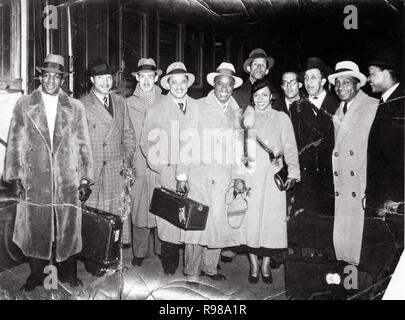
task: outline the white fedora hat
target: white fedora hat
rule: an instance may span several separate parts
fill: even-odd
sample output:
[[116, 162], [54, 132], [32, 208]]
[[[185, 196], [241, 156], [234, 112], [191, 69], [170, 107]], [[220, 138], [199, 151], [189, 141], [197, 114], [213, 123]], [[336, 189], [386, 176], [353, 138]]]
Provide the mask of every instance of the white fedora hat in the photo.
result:
[[162, 70], [161, 69], [157, 69], [156, 64], [153, 58], [141, 58], [138, 62], [138, 66], [137, 64], [138, 70], [130, 74], [134, 76], [135, 77], [138, 73], [143, 72], [155, 72], [157, 76], [160, 76], [162, 74]]
[[222, 62], [218, 68], [217, 67], [216, 72], [212, 72], [207, 75], [207, 82], [212, 86], [214, 86], [214, 81], [215, 77], [223, 75], [232, 77], [235, 81], [234, 85], [234, 89], [239, 87], [243, 84], [243, 80], [235, 75], [236, 73], [233, 64], [225, 62]]
[[187, 76], [188, 78], [188, 87], [189, 87], [193, 84], [195, 80], [195, 76], [192, 74], [187, 72], [187, 70], [185, 66], [182, 62], [175, 62], [171, 64], [170, 64], [167, 69], [166, 74], [161, 80], [161, 85], [164, 89], [169, 90], [169, 87], [168, 80], [172, 74], [183, 74]]
[[335, 73], [332, 74], [328, 76], [328, 81], [332, 84], [334, 84], [337, 77], [344, 76], [352, 76], [356, 78], [360, 81], [360, 85], [361, 87], [365, 85], [367, 80], [367, 77], [359, 71], [359, 68], [357, 64], [351, 61], [341, 61], [336, 64], [335, 69]]

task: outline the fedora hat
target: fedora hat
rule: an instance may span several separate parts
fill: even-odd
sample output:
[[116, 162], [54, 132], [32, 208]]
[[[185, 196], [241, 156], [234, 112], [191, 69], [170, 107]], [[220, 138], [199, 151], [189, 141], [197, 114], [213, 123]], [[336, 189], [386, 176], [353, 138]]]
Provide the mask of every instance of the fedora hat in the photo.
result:
[[138, 66], [137, 64], [138, 70], [136, 71], [131, 73], [131, 75], [135, 77], [138, 73], [143, 72], [151, 72], [149, 71], [155, 72], [156, 75], [159, 76], [162, 74], [162, 70], [161, 69], [157, 69], [154, 59], [150, 58], [141, 58], [138, 62]]
[[195, 76], [192, 74], [187, 72], [187, 70], [185, 66], [182, 62], [175, 62], [171, 64], [170, 64], [167, 69], [166, 74], [161, 80], [161, 85], [164, 89], [169, 90], [169, 87], [168, 80], [172, 74], [183, 74], [187, 76], [188, 78], [188, 87], [189, 87], [193, 84], [195, 80]]
[[239, 87], [243, 84], [243, 80], [235, 75], [236, 73], [233, 64], [225, 62], [222, 62], [218, 68], [217, 67], [216, 72], [212, 72], [207, 75], [207, 82], [212, 86], [214, 86], [214, 81], [215, 77], [222, 75], [227, 76], [229, 76], [233, 78], [235, 82], [233, 87], [234, 89]]
[[378, 67], [382, 70], [386, 69], [399, 71], [400, 68], [401, 70], [401, 62], [398, 56], [393, 50], [389, 49], [383, 49], [376, 54], [374, 55], [372, 60], [368, 62], [368, 66], [374, 66]]
[[267, 54], [264, 50], [260, 48], [256, 48], [249, 53], [249, 55], [248, 59], [246, 59], [243, 65], [243, 70], [248, 73], [247, 67], [250, 66], [251, 63], [254, 59], [259, 58], [264, 58], [267, 62], [267, 67], [269, 70], [273, 67], [275, 62], [273, 57], [267, 56]]
[[38, 66], [36, 66], [36, 70], [40, 72], [51, 72], [63, 75], [63, 76], [68, 74], [64, 71], [64, 60], [63, 56], [54, 54], [48, 54], [44, 60], [43, 65], [42, 67]]
[[364, 86], [367, 80], [367, 77], [359, 71], [359, 68], [357, 64], [351, 61], [341, 61], [336, 64], [335, 69], [335, 73], [332, 74], [328, 76], [328, 81], [332, 84], [334, 84], [337, 77], [344, 76], [351, 76], [357, 78], [360, 82], [360, 87]]
[[112, 68], [106, 60], [97, 58], [93, 61], [89, 69], [89, 75], [92, 76], [104, 75], [108, 74], [112, 75], [118, 71], [118, 68]]
[[319, 69], [323, 75], [323, 77], [327, 78], [332, 72], [332, 69], [325, 64], [323, 60], [319, 57], [311, 57], [307, 59], [306, 68], [305, 66], [304, 72], [311, 69]]

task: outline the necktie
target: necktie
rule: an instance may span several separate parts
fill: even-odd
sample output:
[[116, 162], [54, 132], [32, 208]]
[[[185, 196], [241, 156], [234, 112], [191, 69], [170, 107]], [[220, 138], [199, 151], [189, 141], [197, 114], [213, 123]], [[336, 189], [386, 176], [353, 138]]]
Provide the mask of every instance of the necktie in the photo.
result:
[[179, 106], [181, 111], [185, 114], [186, 110], [185, 104], [183, 103], [178, 103]]
[[113, 109], [111, 105], [109, 103], [109, 96], [104, 96], [103, 100], [103, 104], [106, 109], [110, 114], [112, 117], [113, 115]]
[[349, 103], [345, 102], [343, 109], [343, 111], [344, 115], [347, 111], [347, 104]]

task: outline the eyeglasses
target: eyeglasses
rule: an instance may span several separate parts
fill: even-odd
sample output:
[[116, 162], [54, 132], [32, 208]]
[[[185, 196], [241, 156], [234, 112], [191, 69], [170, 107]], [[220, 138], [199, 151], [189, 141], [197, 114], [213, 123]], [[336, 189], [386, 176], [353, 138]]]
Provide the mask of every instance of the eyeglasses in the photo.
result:
[[282, 83], [281, 87], [285, 87], [284, 88], [288, 86], [295, 86], [298, 82], [295, 78], [294, 80], [286, 81], [282, 81]]

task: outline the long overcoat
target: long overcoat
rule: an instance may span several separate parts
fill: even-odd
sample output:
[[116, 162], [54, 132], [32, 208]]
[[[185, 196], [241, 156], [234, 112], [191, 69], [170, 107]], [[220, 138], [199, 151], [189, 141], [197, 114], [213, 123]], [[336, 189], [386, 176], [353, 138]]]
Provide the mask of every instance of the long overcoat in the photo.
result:
[[14, 109], [9, 131], [4, 178], [8, 181], [15, 179], [20, 179], [26, 191], [26, 202], [19, 204], [16, 217], [13, 240], [22, 250], [26, 256], [47, 260], [51, 259], [52, 247], [52, 242], [55, 241], [56, 253], [56, 261], [60, 262], [81, 251], [82, 247], [81, 226], [81, 211], [78, 196], [78, 188], [81, 177], [93, 181], [92, 153], [84, 108], [80, 102], [67, 96], [61, 89], [59, 93], [52, 146], [47, 121], [44, 104], [41, 94], [40, 89], [36, 89], [32, 94], [22, 97], [18, 100]]
[[188, 179], [190, 190], [189, 197], [208, 206], [209, 210], [205, 229], [201, 231], [181, 231], [181, 242], [207, 246], [211, 248], [221, 248], [239, 245], [239, 229], [234, 229], [228, 224], [227, 213], [226, 195], [234, 178], [242, 178], [242, 174], [235, 157], [235, 139], [240, 135], [234, 131], [240, 129], [241, 111], [235, 100], [231, 97], [225, 112], [212, 91], [207, 96], [199, 100], [199, 115], [197, 123], [184, 123], [189, 128], [195, 130], [196, 136], [191, 142], [186, 140], [181, 142], [181, 148], [188, 148], [193, 159], [191, 164], [185, 165], [180, 161], [177, 171], [177, 175], [186, 174]]
[[[169, 94], [164, 96], [147, 110], [141, 135], [141, 149], [147, 160], [148, 165], [153, 171], [157, 173], [155, 187], [164, 187], [173, 191], [176, 191], [176, 168], [179, 161], [179, 149], [181, 130], [184, 122], [195, 122], [198, 115], [198, 108], [197, 101], [186, 95], [186, 110], [185, 115]], [[156, 222], [159, 239], [170, 243], [180, 244], [180, 229], [160, 217], [156, 216]]]
[[120, 197], [123, 190], [124, 180], [119, 171], [127, 164], [132, 162], [136, 147], [136, 138], [134, 129], [130, 119], [127, 105], [125, 99], [114, 93], [110, 93], [113, 106], [113, 118], [109, 113], [91, 89], [90, 93], [82, 98], [81, 100], [85, 108], [90, 136], [94, 162], [94, 181], [93, 191], [86, 204], [89, 206], [118, 215], [120, 204]]
[[[149, 100], [142, 99], [142, 95], [137, 95], [137, 89], [131, 97], [127, 98], [127, 102], [130, 116], [135, 129], [138, 147], [135, 153], [135, 162], [136, 178], [131, 190], [132, 200], [132, 208], [131, 212], [132, 223], [138, 227], [143, 227], [152, 228], [156, 226], [156, 216], [149, 212], [149, 208], [155, 184], [156, 173], [148, 168], [146, 159], [139, 146], [141, 133], [146, 111], [149, 106], [153, 104], [149, 102]], [[153, 100], [156, 102], [161, 96], [161, 89], [155, 85]]]
[[343, 112], [344, 101], [339, 108], [336, 112], [334, 120], [335, 146], [332, 154], [332, 158], [335, 193], [335, 210], [333, 236], [333, 240], [337, 259], [346, 261], [353, 264], [358, 265], [360, 257], [364, 220], [364, 212], [362, 201], [365, 194], [367, 171], [367, 144], [370, 128], [375, 116], [378, 105], [378, 100], [370, 97], [360, 90], [353, 100], [345, 116]]
[[[242, 224], [240, 232], [240, 243], [253, 248], [262, 248], [281, 249], [287, 247], [287, 220], [286, 192], [278, 189], [273, 176], [281, 169], [282, 162], [273, 163], [270, 161], [269, 156], [258, 144], [256, 147], [256, 168], [251, 175], [246, 176], [247, 186], [251, 188], [250, 195], [248, 202], [248, 212]], [[284, 112], [275, 110], [270, 107], [263, 111], [256, 111], [256, 118], [255, 125], [256, 133], [273, 152], [275, 154], [282, 152], [286, 163], [288, 167], [288, 176], [295, 179], [300, 180], [300, 169], [298, 159], [298, 152], [293, 127], [290, 119]]]

